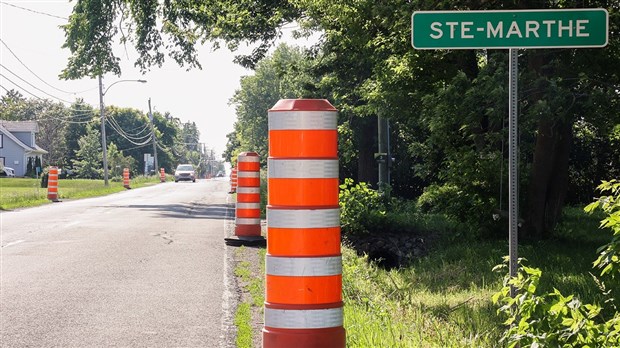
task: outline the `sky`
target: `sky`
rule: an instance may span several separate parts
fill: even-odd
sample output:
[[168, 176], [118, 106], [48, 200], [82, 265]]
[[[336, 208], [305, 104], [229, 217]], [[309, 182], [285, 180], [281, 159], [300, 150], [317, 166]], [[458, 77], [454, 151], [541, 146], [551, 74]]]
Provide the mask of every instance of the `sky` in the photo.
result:
[[[103, 76], [104, 89], [110, 87], [105, 94], [104, 103], [109, 106], [128, 107], [148, 112], [148, 101], [150, 97], [153, 110], [161, 113], [170, 112], [172, 116], [180, 118], [182, 122], [192, 121], [196, 123], [201, 134], [201, 141], [210, 149], [214, 149], [217, 157], [224, 151], [227, 139], [226, 134], [232, 132], [236, 117], [234, 107], [228, 102], [239, 87], [240, 78], [254, 73], [232, 62], [237, 53], [233, 53], [224, 48], [213, 50], [208, 43], [197, 49], [202, 70], [195, 69], [188, 71], [167, 57], [163, 67], [153, 67], [143, 76], [139, 69], [133, 66], [138, 56], [129, 45], [126, 50], [121, 44], [114, 48], [115, 54], [121, 58], [121, 77], [109, 73]], [[28, 99], [37, 97], [56, 101], [65, 100], [64, 104], [69, 105], [77, 98], [82, 98], [87, 103], [99, 109], [98, 80], [88, 78], [66, 81], [58, 78], [70, 54], [69, 50], [61, 48], [64, 42], [64, 31], [58, 27], [65, 24], [75, 2], [64, 0], [0, 0], [0, 37], [5, 44], [0, 43], [0, 84], [3, 88], [19, 90]], [[305, 46], [317, 39], [301, 40], [292, 39], [291, 28], [284, 31], [283, 41], [294, 45]], [[112, 83], [125, 79], [129, 80], [144, 79], [148, 83], [128, 82]], [[240, 52], [250, 52], [245, 46]], [[4, 89], [0, 88], [0, 96], [5, 94]]]

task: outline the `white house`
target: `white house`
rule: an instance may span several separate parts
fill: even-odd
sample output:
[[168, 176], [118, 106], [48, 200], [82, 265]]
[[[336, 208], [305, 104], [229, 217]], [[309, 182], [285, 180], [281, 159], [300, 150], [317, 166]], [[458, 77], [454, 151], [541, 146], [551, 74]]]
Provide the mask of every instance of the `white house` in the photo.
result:
[[8, 121], [0, 120], [0, 165], [15, 169], [15, 176], [23, 176], [26, 174], [28, 159], [31, 158], [33, 166], [37, 157], [42, 161], [42, 155], [49, 153], [35, 144], [35, 134], [40, 130], [36, 121]]

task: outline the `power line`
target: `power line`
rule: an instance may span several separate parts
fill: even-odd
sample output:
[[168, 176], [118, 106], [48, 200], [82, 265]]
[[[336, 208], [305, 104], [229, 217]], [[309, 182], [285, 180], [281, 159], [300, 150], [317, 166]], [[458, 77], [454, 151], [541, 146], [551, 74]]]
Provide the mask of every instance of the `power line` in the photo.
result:
[[11, 49], [0, 37], [0, 41], [8, 50], [18, 61], [23, 66], [31, 73], [41, 81], [48, 86], [54, 89], [63, 93], [70, 94], [78, 94], [96, 89], [99, 87], [94, 87], [86, 90], [75, 92], [66, 91], [56, 87], [50, 84], [44, 80], [28, 67]]
[[[66, 100], [55, 96], [50, 94], [35, 86], [29, 82], [1, 64], [0, 65], [0, 66], [4, 68], [7, 71], [16, 77], [42, 93], [53, 98], [66, 103], [71, 104], [72, 102]], [[5, 76], [0, 74], [0, 76], [2, 76], [6, 78]]]
[[45, 99], [42, 98], [36, 95], [24, 88], [19, 85], [11, 80], [7, 78], [1, 74], [0, 75], [0, 76], [4, 77], [6, 80], [10, 82], [17, 87], [23, 91], [27, 93], [40, 100], [44, 101]]
[[123, 130], [121, 129], [116, 128], [116, 127], [113, 123], [109, 121], [109, 118], [106, 120], [108, 124], [114, 130], [122, 137], [124, 138], [131, 143], [138, 146], [150, 144], [150, 137], [145, 140], [144, 142], [140, 143], [133, 140], [127, 137], [123, 134]]
[[65, 20], [69, 20], [68, 18], [55, 15], [30, 9], [19, 6], [9, 3], [2, 1], [0, 1], [1, 4], [11, 6], [16, 8], [34, 13], [51, 17]]

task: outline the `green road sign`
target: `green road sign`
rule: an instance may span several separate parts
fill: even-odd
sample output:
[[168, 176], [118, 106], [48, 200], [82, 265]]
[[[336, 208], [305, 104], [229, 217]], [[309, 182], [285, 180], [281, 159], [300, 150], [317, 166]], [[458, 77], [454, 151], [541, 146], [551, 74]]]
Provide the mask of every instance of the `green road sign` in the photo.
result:
[[414, 12], [412, 16], [412, 46], [417, 49], [473, 49], [494, 48], [498, 49], [521, 48], [572, 48], [605, 47], [608, 42], [608, 12], [604, 9], [595, 9], [537, 10], [493, 11], [424, 11]]

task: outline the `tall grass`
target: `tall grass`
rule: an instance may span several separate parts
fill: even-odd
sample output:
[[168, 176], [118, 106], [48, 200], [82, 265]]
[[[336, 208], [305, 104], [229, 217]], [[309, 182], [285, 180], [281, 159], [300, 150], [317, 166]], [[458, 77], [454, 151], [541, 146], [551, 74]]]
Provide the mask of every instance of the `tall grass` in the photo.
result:
[[[47, 189], [40, 186], [40, 179], [20, 178], [0, 178], [0, 209], [4, 210], [41, 205], [50, 202], [47, 198]], [[71, 199], [84, 198], [109, 194], [125, 190], [121, 181], [110, 180], [109, 186], [105, 186], [103, 180], [75, 179], [60, 179], [58, 185], [59, 199]], [[155, 184], [159, 182], [159, 178], [155, 176], [149, 177], [139, 176], [131, 179], [131, 187], [136, 188]]]
[[[501, 347], [499, 340], [504, 327], [491, 300], [491, 295], [500, 289], [503, 275], [492, 272], [493, 267], [502, 262], [502, 257], [508, 253], [508, 242], [503, 240], [478, 241], [451, 238], [435, 246], [430, 254], [403, 268], [387, 271], [367, 262], [367, 258], [357, 256], [352, 249], [343, 248], [343, 292], [345, 304], [345, 328], [347, 332], [347, 347]], [[609, 232], [598, 230], [599, 216], [588, 216], [579, 208], [568, 208], [554, 239], [519, 246], [519, 256], [527, 259], [529, 266], [541, 268], [544, 274], [540, 286], [542, 291], [552, 291], [555, 287], [565, 294], [574, 294], [583, 301], [596, 303], [604, 300], [590, 274], [597, 248], [610, 238]], [[617, 299], [620, 294], [620, 283], [608, 284]]]

